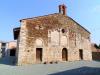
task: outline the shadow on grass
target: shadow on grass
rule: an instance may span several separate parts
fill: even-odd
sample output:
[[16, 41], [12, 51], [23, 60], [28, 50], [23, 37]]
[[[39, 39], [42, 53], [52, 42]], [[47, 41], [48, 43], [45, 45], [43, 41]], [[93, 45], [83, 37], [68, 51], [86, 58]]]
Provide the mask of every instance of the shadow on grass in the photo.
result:
[[56, 73], [52, 74], [47, 74], [50, 75], [100, 75], [100, 68], [88, 67], [80, 67], [82, 68], [71, 69], [73, 70], [68, 70]]
[[15, 62], [16, 58], [15, 60], [15, 57], [2, 57], [4, 58], [0, 58], [0, 64], [8, 65], [15, 66], [16, 63]]

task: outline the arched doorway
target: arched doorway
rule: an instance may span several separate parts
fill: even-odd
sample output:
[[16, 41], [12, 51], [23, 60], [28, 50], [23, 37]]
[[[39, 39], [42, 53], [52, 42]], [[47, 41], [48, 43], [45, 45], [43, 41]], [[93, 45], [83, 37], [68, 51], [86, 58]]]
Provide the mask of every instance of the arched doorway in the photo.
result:
[[36, 62], [42, 62], [42, 57], [43, 47], [42, 49], [43, 45], [43, 41], [42, 38], [38, 38], [37, 40], [36, 38]]
[[68, 52], [66, 48], [63, 48], [62, 51], [62, 60], [64, 61], [68, 61]]

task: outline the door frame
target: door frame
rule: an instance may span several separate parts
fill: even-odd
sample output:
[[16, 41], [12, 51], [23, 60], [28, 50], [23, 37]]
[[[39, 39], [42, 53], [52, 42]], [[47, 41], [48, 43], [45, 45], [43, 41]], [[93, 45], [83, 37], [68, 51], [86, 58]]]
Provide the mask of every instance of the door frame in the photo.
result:
[[[63, 48], [62, 51], [62, 61], [68, 61], [68, 52], [67, 48]], [[63, 51], [65, 51], [65, 58], [63, 58]]]
[[83, 49], [79, 49], [79, 59], [82, 60], [83, 60]]
[[[43, 58], [43, 48], [36, 48], [36, 62], [42, 62]], [[37, 49], [39, 51], [40, 51], [40, 57], [39, 55], [40, 59], [39, 57], [40, 60], [37, 59], [38, 54], [37, 56]], [[39, 50], [39, 49], [40, 49], [40, 50]]]

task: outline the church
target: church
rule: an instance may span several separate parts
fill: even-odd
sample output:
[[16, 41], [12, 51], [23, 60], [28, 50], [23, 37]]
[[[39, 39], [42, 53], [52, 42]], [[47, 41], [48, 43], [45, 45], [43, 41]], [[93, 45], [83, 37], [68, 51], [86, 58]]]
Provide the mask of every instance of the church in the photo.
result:
[[67, 7], [64, 4], [60, 5], [59, 6], [59, 13], [55, 13], [42, 16], [34, 17], [30, 18], [22, 19], [20, 21], [21, 26], [13, 29], [14, 35], [14, 39], [17, 40], [16, 58], [17, 65], [35, 64], [40, 63], [60, 62], [75, 61], [83, 60], [90, 61], [92, 60], [92, 54], [91, 45], [90, 36], [90, 32], [74, 20], [70, 17], [67, 14]]

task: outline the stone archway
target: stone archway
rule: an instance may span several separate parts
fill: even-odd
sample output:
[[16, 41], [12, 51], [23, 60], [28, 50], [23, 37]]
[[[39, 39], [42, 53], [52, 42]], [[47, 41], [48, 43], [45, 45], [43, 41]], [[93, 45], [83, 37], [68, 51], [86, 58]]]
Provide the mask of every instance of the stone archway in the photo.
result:
[[36, 46], [40, 46], [38, 47], [42, 46], [41, 47], [43, 46], [43, 42], [42, 39], [36, 39]]
[[62, 51], [62, 60], [64, 61], [68, 61], [68, 52], [66, 48], [63, 48]]
[[36, 39], [36, 62], [42, 62], [43, 54], [43, 40], [41, 38], [37, 38], [39, 39]]

